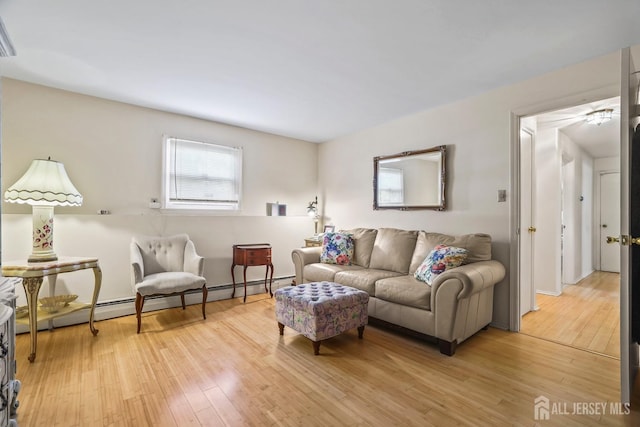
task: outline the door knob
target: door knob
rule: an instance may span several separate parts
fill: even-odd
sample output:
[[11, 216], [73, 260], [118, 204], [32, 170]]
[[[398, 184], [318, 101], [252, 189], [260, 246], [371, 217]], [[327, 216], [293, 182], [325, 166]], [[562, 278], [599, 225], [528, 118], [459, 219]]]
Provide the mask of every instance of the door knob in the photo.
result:
[[606, 224], [602, 224], [602, 228], [607, 228], [607, 225]]
[[625, 235], [621, 235], [618, 239], [618, 237], [607, 236], [606, 242], [609, 244], [618, 242], [622, 245], [625, 246], [634, 245], [632, 244], [640, 245], [640, 238], [634, 238], [631, 236]]
[[528, 228], [528, 232], [530, 233], [534, 233], [538, 230], [535, 227], [531, 226]]

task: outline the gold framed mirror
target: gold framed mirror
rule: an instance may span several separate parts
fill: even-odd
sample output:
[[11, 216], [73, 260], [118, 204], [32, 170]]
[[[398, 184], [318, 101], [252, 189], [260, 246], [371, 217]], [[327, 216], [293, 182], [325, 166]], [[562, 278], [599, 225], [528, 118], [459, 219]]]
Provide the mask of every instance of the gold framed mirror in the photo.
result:
[[446, 206], [446, 146], [442, 145], [422, 150], [408, 151], [392, 155], [374, 157], [373, 200], [373, 210], [387, 209], [410, 210], [418, 209], [445, 210]]

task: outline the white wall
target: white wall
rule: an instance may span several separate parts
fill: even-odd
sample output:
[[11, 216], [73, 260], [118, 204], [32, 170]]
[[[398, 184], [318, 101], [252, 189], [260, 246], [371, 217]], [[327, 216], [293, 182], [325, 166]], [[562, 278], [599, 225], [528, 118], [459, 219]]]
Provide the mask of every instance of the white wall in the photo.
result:
[[559, 155], [571, 160], [563, 166], [564, 201], [563, 205], [564, 213], [564, 223], [565, 227], [563, 255], [563, 284], [574, 284], [593, 272], [592, 255], [593, 225], [592, 221], [593, 203], [593, 159], [564, 133], [559, 130], [558, 135], [558, 145]]
[[[57, 255], [98, 256], [103, 272], [103, 284], [99, 300], [103, 302], [131, 297], [128, 245], [133, 235], [168, 235], [181, 232], [187, 232], [194, 241], [199, 254], [205, 257], [205, 274], [209, 286], [230, 284], [231, 246], [236, 243], [272, 243], [276, 278], [294, 275], [290, 254], [293, 247], [302, 247], [304, 238], [313, 234], [313, 221], [306, 214], [307, 203], [315, 197], [317, 186], [317, 145], [302, 141], [48, 88], [10, 79], [2, 79], [2, 113], [2, 193], [22, 175], [33, 158], [50, 158], [63, 162], [72, 181], [84, 197], [83, 206], [76, 208], [56, 208], [54, 236]], [[243, 210], [237, 214], [211, 215], [166, 214], [148, 207], [150, 197], [159, 198], [161, 189], [162, 134], [244, 147]], [[2, 202], [2, 261], [25, 258], [30, 252], [31, 226], [30, 207]], [[84, 272], [59, 276], [58, 286], [87, 299], [90, 292]], [[287, 217], [266, 217], [266, 202], [287, 203]], [[264, 279], [264, 269], [260, 267], [248, 268], [248, 280]], [[111, 215], [96, 215], [99, 209], [111, 210]], [[235, 278], [242, 277], [242, 268], [237, 268]], [[22, 294], [18, 303], [24, 303]]]
[[581, 269], [579, 272], [580, 279], [585, 278], [595, 270], [595, 265], [593, 262], [593, 255], [594, 251], [593, 244], [593, 238], [594, 222], [593, 211], [595, 203], [594, 177], [594, 159], [586, 154], [582, 159], [582, 193], [584, 200], [580, 203], [581, 209], [581, 225], [582, 229], [581, 234]]
[[[326, 197], [325, 212], [340, 229], [359, 226], [378, 227], [382, 226], [435, 231], [456, 234], [485, 231], [493, 236], [493, 256], [508, 267], [510, 262], [510, 241], [514, 224], [510, 223], [510, 204], [497, 202], [497, 189], [509, 189], [509, 198], [514, 194], [511, 188], [511, 113], [526, 115], [577, 103], [588, 92], [600, 92], [594, 96], [615, 96], [619, 73], [619, 54], [615, 53], [585, 63], [579, 64], [530, 80], [437, 108], [410, 115], [401, 119], [328, 142], [319, 146], [319, 181], [321, 194]], [[372, 157], [447, 144], [447, 188], [448, 208], [445, 212], [417, 211], [372, 211]], [[507, 328], [510, 321], [510, 289], [508, 277], [495, 290], [493, 325]]]

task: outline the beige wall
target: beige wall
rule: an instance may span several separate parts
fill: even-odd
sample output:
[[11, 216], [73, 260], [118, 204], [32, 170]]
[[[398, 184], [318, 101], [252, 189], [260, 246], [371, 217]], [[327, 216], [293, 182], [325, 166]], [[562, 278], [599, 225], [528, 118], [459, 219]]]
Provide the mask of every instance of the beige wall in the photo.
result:
[[[619, 54], [615, 53], [585, 63], [576, 65], [530, 80], [458, 102], [408, 116], [398, 120], [323, 144], [319, 151], [319, 180], [321, 193], [326, 197], [325, 210], [330, 220], [339, 228], [349, 228], [359, 226], [408, 228], [459, 234], [483, 231], [492, 235], [494, 257], [509, 267], [511, 250], [518, 250], [509, 245], [514, 224], [510, 224], [510, 203], [497, 203], [498, 189], [507, 189], [509, 199], [514, 193], [510, 187], [512, 175], [511, 113], [525, 115], [565, 106], [590, 96], [600, 97], [606, 94], [616, 95], [615, 89], [619, 80]], [[448, 209], [444, 212], [424, 211], [373, 211], [372, 206], [372, 157], [405, 151], [422, 149], [445, 144], [448, 151], [447, 198]], [[509, 324], [511, 290], [508, 278], [497, 286], [494, 301], [494, 325], [507, 328]]]
[[[313, 234], [313, 222], [306, 214], [306, 205], [317, 193], [317, 145], [302, 141], [58, 90], [9, 79], [2, 79], [2, 193], [22, 175], [33, 158], [50, 158], [63, 162], [72, 181], [84, 197], [83, 207], [56, 208], [55, 249], [59, 255], [83, 255], [99, 257], [103, 270], [103, 283], [100, 302], [131, 297], [128, 245], [132, 235], [167, 235], [180, 232], [187, 232], [195, 242], [198, 252], [206, 258], [205, 275], [210, 286], [230, 283], [231, 247], [234, 243], [270, 242], [274, 249], [275, 277], [294, 275], [290, 254], [292, 247], [303, 246], [303, 238]], [[148, 207], [150, 198], [161, 196], [162, 134], [244, 147], [243, 210], [237, 214], [189, 215], [166, 214]], [[31, 227], [30, 206], [2, 203], [2, 257], [3, 261], [25, 258], [30, 252]], [[86, 299], [90, 293], [83, 272], [59, 276], [59, 286]], [[287, 217], [266, 217], [266, 202], [287, 203]], [[264, 268], [248, 268], [249, 280], [264, 278]], [[99, 209], [111, 210], [111, 215], [96, 215]], [[242, 269], [238, 267], [236, 277], [242, 277]]]

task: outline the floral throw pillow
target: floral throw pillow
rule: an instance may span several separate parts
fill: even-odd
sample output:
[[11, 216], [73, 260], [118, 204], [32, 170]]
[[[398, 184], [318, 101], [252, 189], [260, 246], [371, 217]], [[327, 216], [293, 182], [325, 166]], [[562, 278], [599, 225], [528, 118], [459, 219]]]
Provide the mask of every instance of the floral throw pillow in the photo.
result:
[[320, 260], [322, 263], [344, 265], [351, 265], [354, 254], [354, 244], [352, 234], [333, 232], [324, 233], [321, 256]]
[[465, 248], [451, 247], [444, 245], [436, 245], [415, 272], [414, 277], [418, 280], [425, 282], [430, 285], [437, 276], [446, 270], [457, 267], [463, 264], [467, 257], [468, 252]]

